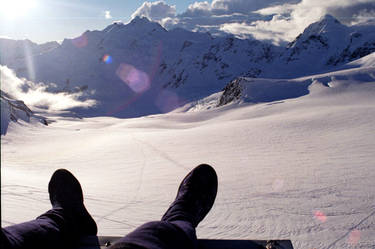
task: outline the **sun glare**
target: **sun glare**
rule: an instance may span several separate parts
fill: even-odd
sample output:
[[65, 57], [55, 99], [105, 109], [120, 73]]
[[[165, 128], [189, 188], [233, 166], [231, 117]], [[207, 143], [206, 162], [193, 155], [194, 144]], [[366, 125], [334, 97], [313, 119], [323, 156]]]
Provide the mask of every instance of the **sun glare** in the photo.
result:
[[14, 19], [27, 16], [36, 6], [36, 1], [32, 0], [0, 0], [0, 15], [8, 19]]

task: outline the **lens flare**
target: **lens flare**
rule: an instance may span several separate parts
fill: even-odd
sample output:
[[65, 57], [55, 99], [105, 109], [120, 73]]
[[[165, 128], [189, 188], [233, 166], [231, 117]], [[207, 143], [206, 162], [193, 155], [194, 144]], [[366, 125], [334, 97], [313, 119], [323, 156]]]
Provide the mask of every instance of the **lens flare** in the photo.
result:
[[36, 76], [35, 71], [33, 58], [31, 49], [28, 43], [23, 43], [24, 47], [25, 60], [26, 62], [28, 74], [30, 80], [35, 81]]
[[327, 216], [321, 211], [315, 211], [314, 216], [316, 219], [323, 223], [327, 221]]
[[117, 76], [132, 89], [135, 93], [140, 93], [144, 92], [149, 89], [151, 84], [149, 76], [144, 72], [138, 69], [131, 65], [122, 63], [124, 64], [120, 64], [120, 65], [116, 71]]
[[83, 47], [87, 46], [88, 42], [87, 36], [84, 34], [82, 34], [82, 35], [76, 38], [72, 39], [72, 41], [73, 45], [79, 48], [83, 48]]
[[360, 242], [361, 232], [359, 230], [355, 229], [356, 230], [351, 231], [349, 235], [348, 241], [351, 245], [355, 246], [354, 245], [358, 244], [359, 240]]
[[113, 63], [112, 62], [112, 57], [109, 55], [107, 54], [102, 57], [102, 61], [107, 64]]
[[163, 113], [169, 112], [175, 109], [180, 106], [181, 102], [178, 96], [174, 93], [170, 91], [166, 91], [166, 90], [160, 93], [156, 100], [156, 105]]

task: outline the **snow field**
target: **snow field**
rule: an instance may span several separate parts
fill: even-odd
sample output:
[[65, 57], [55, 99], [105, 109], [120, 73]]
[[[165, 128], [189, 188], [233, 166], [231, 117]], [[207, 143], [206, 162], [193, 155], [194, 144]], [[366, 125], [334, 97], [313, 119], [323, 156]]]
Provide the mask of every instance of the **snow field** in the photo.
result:
[[50, 208], [47, 190], [47, 184], [54, 170], [64, 168], [71, 170], [81, 182], [85, 196], [85, 203], [97, 222], [100, 235], [124, 235], [145, 222], [159, 219], [173, 200], [180, 182], [190, 169], [201, 163], [208, 163], [214, 166], [219, 176], [219, 191], [215, 205], [207, 217], [199, 226], [197, 231], [200, 238], [254, 239], [291, 239], [295, 248], [375, 248], [375, 180], [374, 164], [375, 134], [374, 130], [375, 114], [375, 82], [333, 79], [327, 88], [318, 80], [309, 86], [310, 94], [299, 98], [256, 104], [235, 104], [205, 111], [181, 113], [177, 112], [132, 119], [120, 119], [104, 117], [77, 119], [56, 116], [48, 118], [57, 120], [47, 128], [38, 125], [21, 126], [11, 122], [7, 136], [1, 138], [2, 190], [2, 225], [4, 226], [32, 219]]

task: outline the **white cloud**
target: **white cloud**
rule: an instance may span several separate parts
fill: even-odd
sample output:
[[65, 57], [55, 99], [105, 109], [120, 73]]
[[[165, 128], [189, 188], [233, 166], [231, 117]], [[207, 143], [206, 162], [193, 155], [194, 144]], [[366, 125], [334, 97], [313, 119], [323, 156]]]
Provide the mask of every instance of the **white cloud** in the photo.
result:
[[246, 38], [253, 37], [257, 39], [266, 40], [278, 44], [290, 42], [310, 24], [317, 21], [326, 14], [331, 14], [346, 24], [355, 24], [361, 22], [375, 22], [375, 5], [374, 0], [270, 0], [266, 1], [262, 0], [213, 0], [212, 2], [206, 1], [195, 2], [189, 5], [186, 11], [177, 15], [175, 6], [169, 6], [163, 1], [151, 2], [145, 2], [132, 16], [132, 18], [139, 15], [148, 17], [151, 21], [156, 21], [168, 29], [179, 27], [195, 31], [208, 31], [214, 34], [230, 33], [242, 38]]
[[106, 10], [104, 13], [105, 18], [107, 19], [111, 19], [112, 18], [111, 14], [109, 10]]
[[[375, 3], [371, 0], [339, 0], [339, 4], [337, 0], [304, 0], [295, 4], [284, 4], [270, 7], [258, 10], [256, 13], [264, 15], [274, 15], [272, 19], [268, 21], [256, 21], [251, 23], [252, 28], [251, 31], [254, 36], [257, 37], [264, 35], [264, 31], [268, 31], [270, 33], [269, 40], [275, 33], [277, 38], [287, 41], [291, 41], [310, 24], [317, 21], [326, 14], [330, 14], [336, 17], [337, 19], [346, 24], [352, 24], [356, 21], [358, 22], [361, 18], [367, 21], [375, 19], [375, 16], [370, 14], [375, 12]], [[277, 35], [281, 33], [281, 37]]]
[[224, 13], [228, 14], [235, 13], [240, 13], [249, 14], [254, 11], [259, 10], [259, 9], [271, 6], [275, 4], [294, 3], [299, 2], [299, 0], [266, 0], [268, 1], [260, 0], [213, 0], [212, 5], [211, 3], [211, 8], [214, 13]]
[[145, 1], [131, 16], [132, 19], [138, 16], [142, 17], [146, 17], [151, 20], [156, 21], [160, 21], [165, 18], [170, 17], [175, 17], [176, 13], [176, 7], [173, 5], [171, 6], [167, 4], [163, 1], [149, 2]]
[[[242, 25], [249, 24], [253, 21], [270, 19], [270, 17], [266, 17], [253, 11], [265, 6], [276, 3], [286, 3], [295, 2], [299, 0], [270, 0], [266, 1], [260, 0], [213, 0], [212, 3], [205, 1], [195, 2], [189, 5], [185, 12], [177, 15], [175, 6], [169, 6], [163, 1], [149, 2], [145, 2], [133, 13], [131, 17], [140, 16], [144, 16], [153, 21], [156, 21], [168, 29], [179, 27], [194, 31], [200, 31], [204, 32], [208, 31], [215, 35], [222, 34], [230, 30], [233, 30], [233, 27]], [[238, 36], [245, 38], [246, 37], [251, 37], [251, 34], [240, 33]], [[243, 32], [249, 29], [244, 27]]]
[[160, 22], [160, 24], [164, 27], [173, 27], [177, 25], [178, 25], [179, 21], [179, 19], [178, 18], [166, 17], [167, 18], [163, 18]]
[[187, 10], [181, 15], [184, 16], [191, 16], [189, 17], [196, 16], [202, 16], [202, 15], [206, 16], [211, 14], [211, 4], [206, 1], [202, 2], [194, 2], [194, 3], [189, 5]]
[[354, 15], [351, 24], [353, 25], [363, 23], [373, 23], [371, 24], [375, 25], [375, 10], [364, 10], [360, 12], [359, 13]]
[[[291, 28], [286, 20], [279, 20], [280, 16], [274, 16], [271, 21], [257, 21], [250, 24], [244, 22], [242, 23], [231, 23], [223, 24], [219, 27], [221, 31], [235, 35], [237, 37], [244, 39], [253, 37], [258, 40], [265, 40], [277, 45], [284, 44], [286, 39], [291, 40], [295, 38], [298, 34], [298, 32], [286, 32]], [[274, 30], [273, 25], [277, 22], [278, 24], [278, 28]]]
[[24, 101], [27, 106], [31, 107], [35, 106], [39, 107], [42, 106], [51, 110], [64, 110], [72, 108], [79, 107], [87, 108], [96, 104], [94, 100], [88, 100], [84, 101], [78, 100], [82, 93], [78, 93], [70, 94], [65, 92], [55, 93], [49, 92], [47, 91], [48, 85], [41, 83], [36, 83], [23, 79], [18, 78], [14, 73], [14, 72], [5, 66], [0, 66], [1, 90], [11, 95], [15, 98]]

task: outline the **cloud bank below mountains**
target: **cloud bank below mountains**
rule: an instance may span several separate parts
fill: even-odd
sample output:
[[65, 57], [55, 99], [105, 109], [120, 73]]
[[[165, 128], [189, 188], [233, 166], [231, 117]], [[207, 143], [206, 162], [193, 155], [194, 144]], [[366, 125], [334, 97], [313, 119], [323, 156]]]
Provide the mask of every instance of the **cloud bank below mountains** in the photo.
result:
[[5, 66], [0, 66], [1, 90], [9, 94], [16, 99], [24, 101], [25, 104], [30, 107], [39, 107], [50, 110], [55, 111], [65, 110], [78, 107], [87, 108], [95, 105], [95, 100], [88, 100], [84, 101], [78, 100], [82, 93], [53, 92], [46, 90], [51, 86], [41, 83], [36, 83], [23, 79], [18, 78], [12, 70]]
[[189, 6], [183, 13], [177, 14], [175, 6], [166, 4], [164, 0], [152, 2], [145, 2], [133, 13], [131, 17], [141, 16], [160, 23], [163, 26], [168, 29], [179, 27], [194, 31], [208, 31], [213, 34], [232, 34], [240, 38], [253, 38], [261, 40], [267, 40], [275, 44], [283, 44], [291, 41], [310, 24], [317, 21], [323, 16], [327, 14], [331, 14], [345, 24], [350, 25], [362, 23], [375, 23], [375, 4], [373, 0], [271, 0], [267, 1], [261, 0], [219, 0], [195, 2]]

